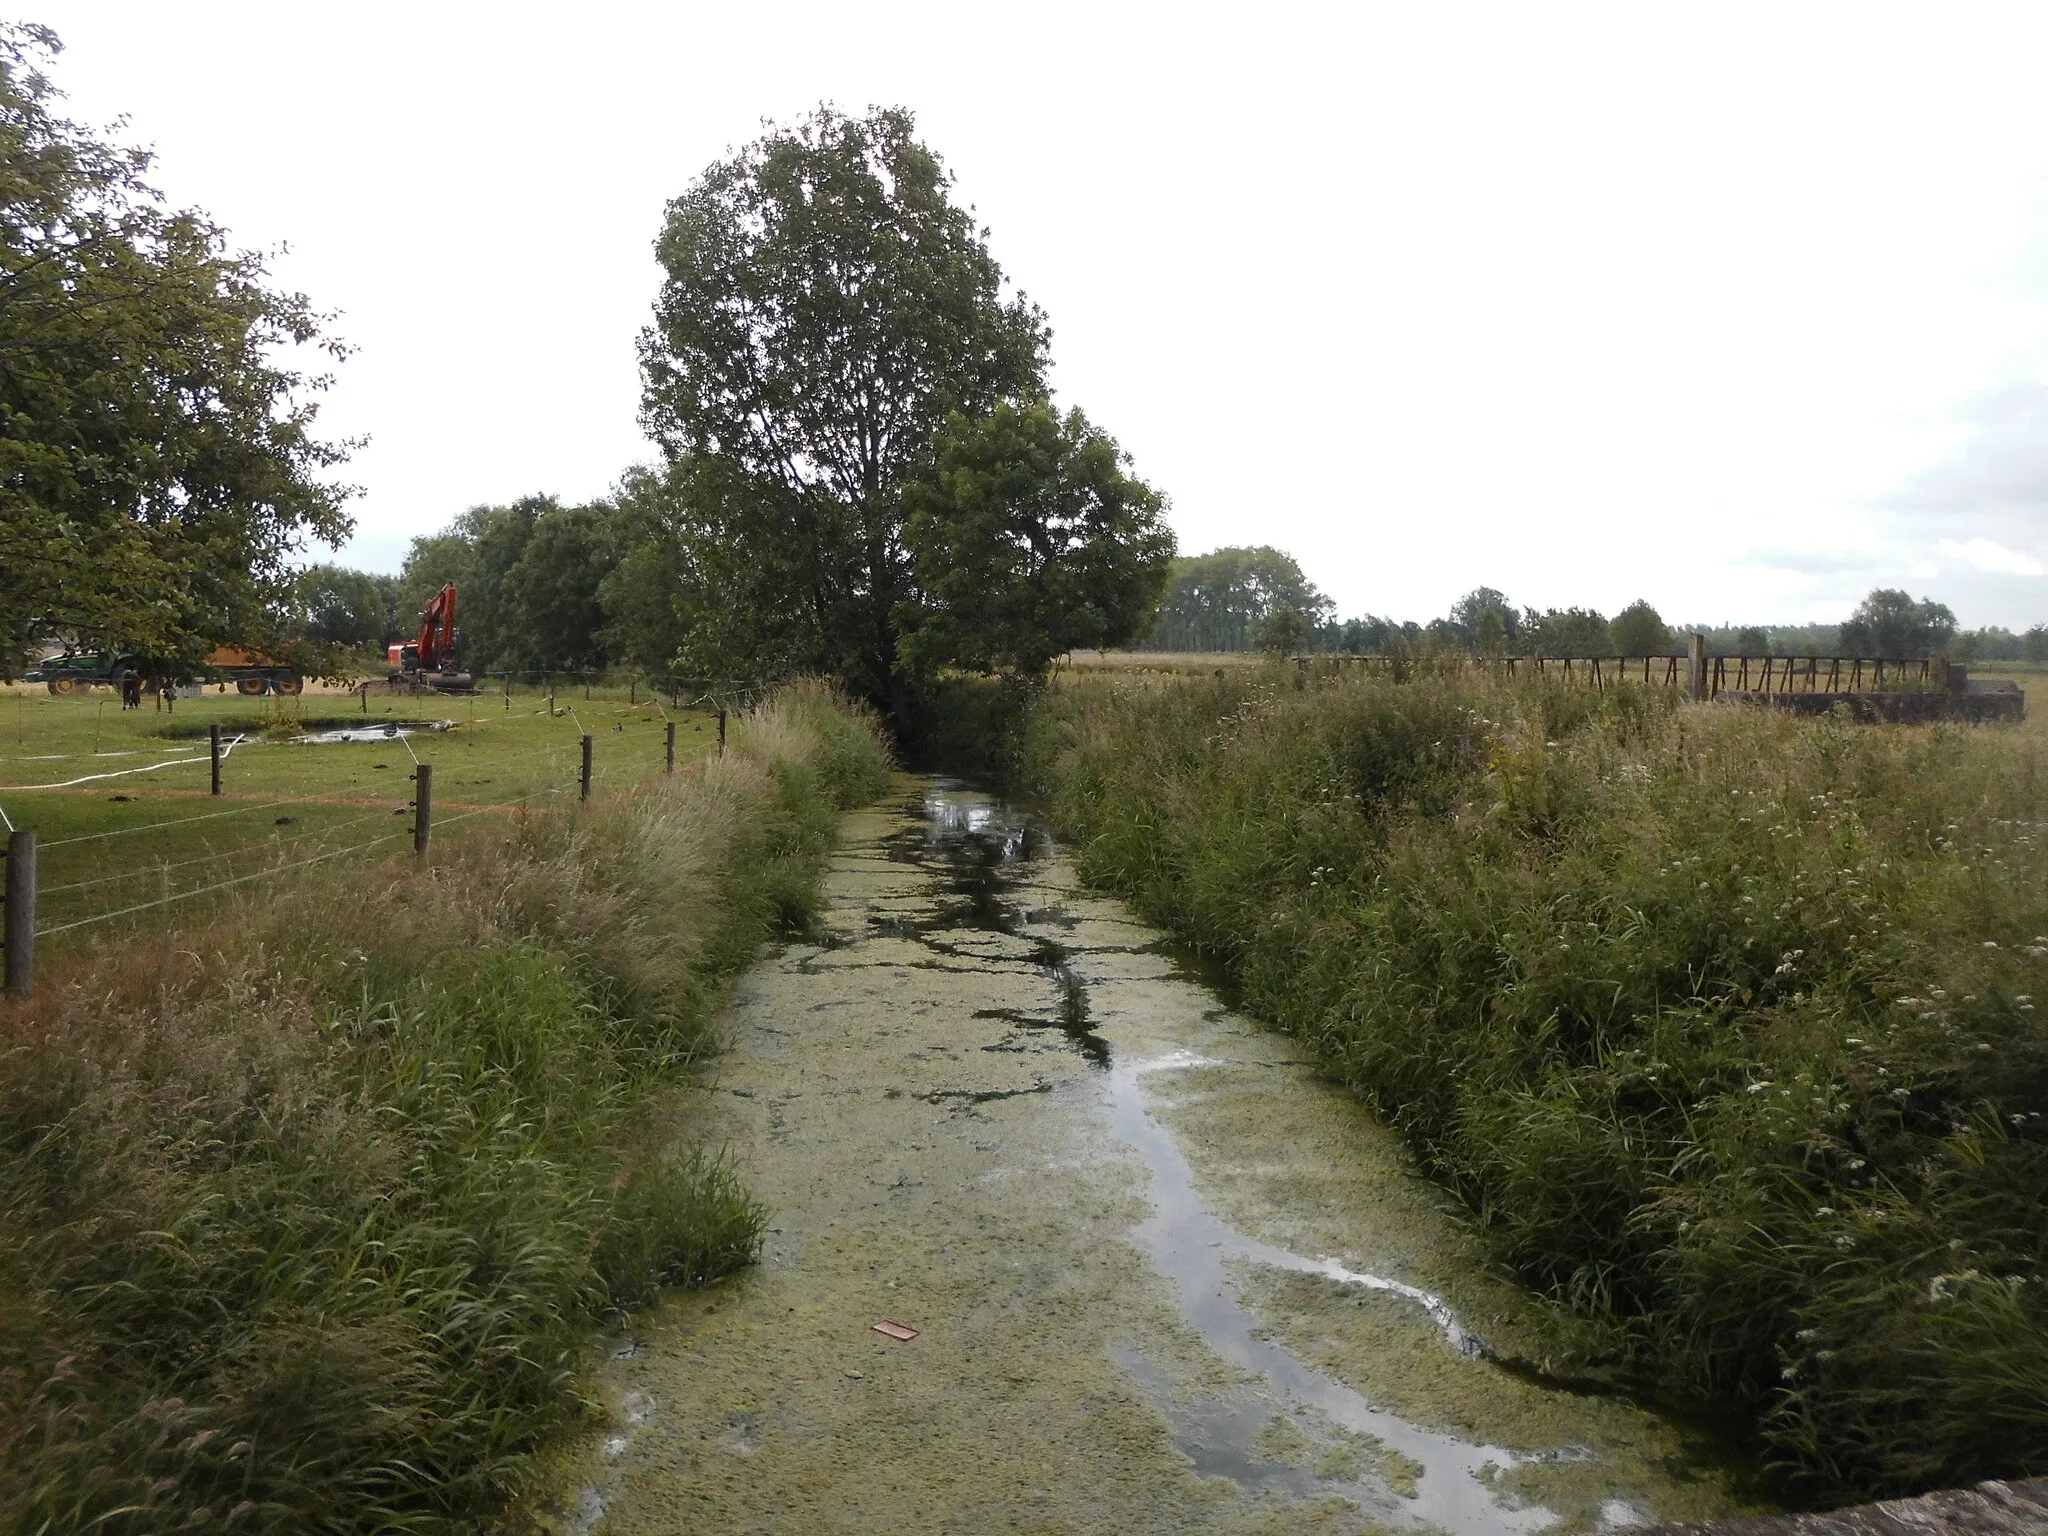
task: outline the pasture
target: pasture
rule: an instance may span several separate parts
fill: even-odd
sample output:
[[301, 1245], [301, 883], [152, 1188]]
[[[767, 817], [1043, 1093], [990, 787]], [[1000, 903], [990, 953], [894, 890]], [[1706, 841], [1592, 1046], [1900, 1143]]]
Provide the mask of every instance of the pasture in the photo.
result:
[[[12, 827], [34, 827], [40, 840], [38, 924], [46, 955], [70, 937], [127, 921], [154, 921], [217, 887], [285, 865], [395, 850], [411, 835], [412, 770], [422, 760], [436, 766], [434, 836], [459, 836], [466, 827], [577, 795], [583, 734], [593, 737], [593, 794], [639, 785], [664, 773], [667, 722], [675, 721], [679, 766], [717, 750], [717, 716], [704, 711], [674, 711], [624, 687], [558, 695], [552, 715], [545, 693], [409, 696], [309, 692], [298, 698], [247, 698], [228, 691], [125, 711], [110, 689], [57, 698], [39, 686], [13, 685], [0, 692], [0, 811]], [[223, 736], [222, 793], [210, 793], [209, 726]]]

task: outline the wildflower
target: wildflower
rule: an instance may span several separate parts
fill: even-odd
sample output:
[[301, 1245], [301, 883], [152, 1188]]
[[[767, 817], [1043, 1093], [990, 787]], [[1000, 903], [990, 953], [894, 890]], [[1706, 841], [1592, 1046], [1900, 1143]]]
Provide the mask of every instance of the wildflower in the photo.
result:
[[1746, 1091], [1751, 1094], [1760, 1093], [1774, 1085], [1770, 1080], [1750, 1084]]
[[1816, 1215], [1822, 1217], [1829, 1217], [1837, 1214], [1836, 1208], [1826, 1206], [1822, 1206], [1817, 1208]]
[[1982, 942], [1981, 947], [1988, 949], [1995, 949], [1999, 947], [1996, 941], [1987, 940]]

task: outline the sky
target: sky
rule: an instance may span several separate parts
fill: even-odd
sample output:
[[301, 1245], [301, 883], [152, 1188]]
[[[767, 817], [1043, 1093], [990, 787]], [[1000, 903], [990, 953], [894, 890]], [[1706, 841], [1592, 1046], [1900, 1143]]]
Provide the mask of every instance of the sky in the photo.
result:
[[980, 217], [1006, 273], [1051, 316], [1056, 396], [1114, 435], [1170, 504], [1182, 550], [1269, 543], [1293, 553], [1341, 611], [1427, 619], [1482, 583], [1525, 605], [1617, 608], [1644, 596], [1677, 621], [1836, 621], [1877, 584], [1948, 601], [1966, 625], [2048, 623], [2048, 6], [1955, 4], [1423, 5], [820, 4], [304, 5], [51, 0], [15, 14], [56, 28], [68, 113], [157, 151], [153, 180], [177, 203], [203, 208], [319, 305], [354, 348], [325, 399], [326, 429], [366, 440], [344, 475], [362, 489], [344, 562], [384, 570], [466, 507], [541, 492], [586, 500], [656, 453], [639, 429], [636, 342], [661, 277], [652, 252], [666, 202], [729, 150], [820, 103], [906, 105]]

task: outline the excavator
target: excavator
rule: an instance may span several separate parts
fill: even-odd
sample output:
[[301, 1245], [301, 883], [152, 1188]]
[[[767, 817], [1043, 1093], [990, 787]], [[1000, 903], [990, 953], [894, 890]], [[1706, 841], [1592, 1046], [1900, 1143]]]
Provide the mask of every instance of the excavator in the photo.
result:
[[390, 646], [387, 650], [390, 686], [394, 692], [475, 692], [472, 676], [461, 669], [458, 657], [462, 636], [455, 626], [457, 587], [451, 581], [432, 597], [422, 611], [420, 632], [416, 642]]

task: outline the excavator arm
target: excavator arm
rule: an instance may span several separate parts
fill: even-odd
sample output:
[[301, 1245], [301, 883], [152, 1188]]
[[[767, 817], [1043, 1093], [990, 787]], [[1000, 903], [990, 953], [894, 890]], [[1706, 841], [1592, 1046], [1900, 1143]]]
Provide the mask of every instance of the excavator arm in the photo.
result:
[[455, 642], [456, 584], [448, 583], [427, 603], [422, 613], [422, 624], [417, 643], [418, 661], [421, 668], [432, 671], [446, 670], [453, 661]]

